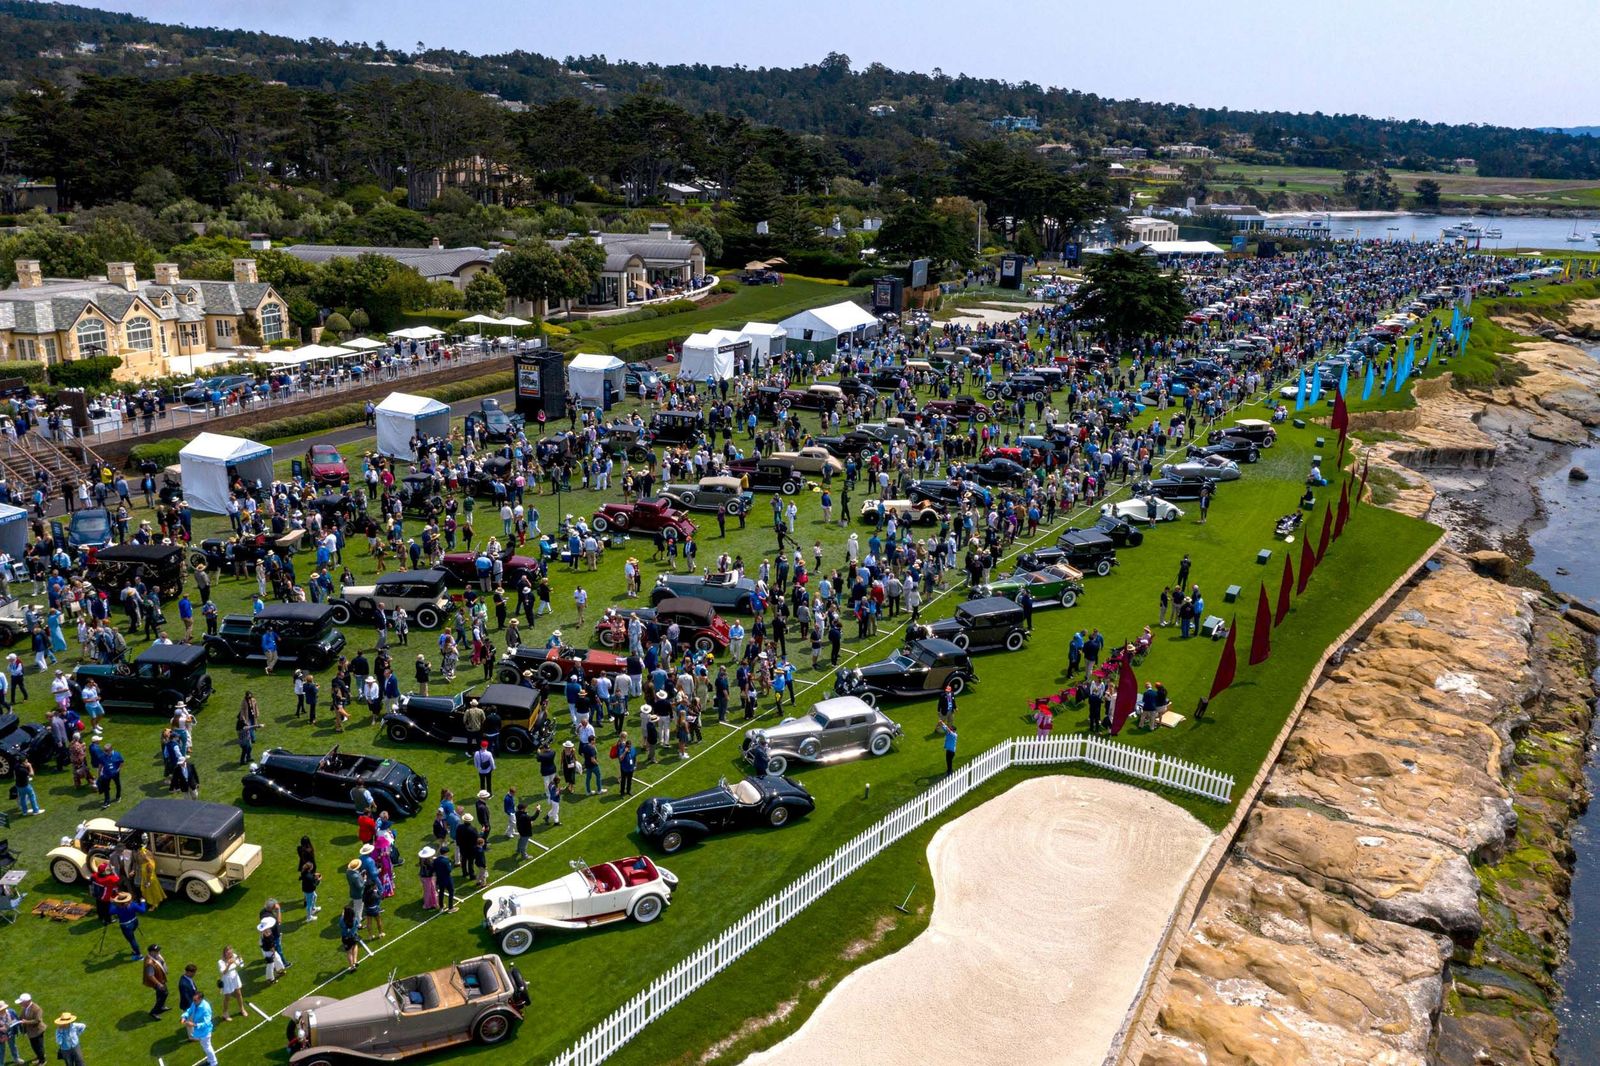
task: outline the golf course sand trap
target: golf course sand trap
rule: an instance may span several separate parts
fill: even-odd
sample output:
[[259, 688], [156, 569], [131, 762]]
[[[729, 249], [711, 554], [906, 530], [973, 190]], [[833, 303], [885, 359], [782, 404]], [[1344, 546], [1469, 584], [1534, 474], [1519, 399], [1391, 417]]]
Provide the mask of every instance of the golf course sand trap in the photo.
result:
[[[996, 1061], [1100, 1066], [1132, 1003], [1168, 919], [1214, 835], [1191, 815], [1153, 793], [1110, 781], [1063, 776], [1029, 779], [938, 830], [927, 854], [938, 894], [928, 928], [908, 946], [845, 977], [796, 1033], [769, 1050], [750, 1057], [746, 1066], [834, 1064], [969, 1065]], [[852, 891], [848, 881], [834, 891]]]

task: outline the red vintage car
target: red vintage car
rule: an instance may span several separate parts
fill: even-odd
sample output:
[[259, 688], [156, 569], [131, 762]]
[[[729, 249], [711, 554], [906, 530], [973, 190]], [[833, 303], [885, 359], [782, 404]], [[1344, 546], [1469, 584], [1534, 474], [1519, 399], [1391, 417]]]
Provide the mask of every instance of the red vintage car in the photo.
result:
[[958, 395], [947, 400], [932, 400], [923, 405], [921, 413], [926, 416], [942, 415], [946, 417], [961, 419], [971, 417], [980, 422], [987, 422], [991, 416], [989, 406], [966, 395]]
[[690, 537], [698, 528], [685, 511], [675, 509], [667, 499], [658, 498], [633, 503], [604, 503], [593, 515], [591, 522], [593, 530], [602, 533], [612, 529], [645, 535], [654, 535], [665, 542]]
[[629, 608], [624, 609], [608, 608], [596, 625], [596, 636], [600, 643], [610, 648], [625, 648], [627, 644], [627, 626], [629, 617], [638, 617], [643, 624], [654, 622], [664, 632], [675, 623], [679, 628], [678, 645], [689, 644], [700, 651], [720, 653], [730, 646], [729, 626], [708, 601], [696, 597], [672, 597], [660, 601], [655, 607]]
[[525, 646], [509, 649], [503, 655], [496, 669], [496, 680], [506, 684], [522, 683], [524, 671], [531, 671], [536, 682], [546, 686], [558, 685], [575, 672], [586, 681], [605, 674], [614, 675], [625, 671], [627, 658], [608, 651], [574, 647], [562, 644], [550, 648]]
[[[451, 585], [465, 586], [476, 585], [478, 579], [476, 566], [477, 552], [451, 552], [445, 554], [437, 567], [448, 573]], [[515, 590], [522, 574], [527, 574], [535, 586], [539, 579], [538, 561], [530, 556], [514, 555], [502, 560], [503, 587], [509, 591]]]
[[327, 444], [314, 444], [308, 450], [306, 459], [309, 472], [313, 482], [321, 483], [343, 482], [349, 478], [348, 468], [337, 448]]

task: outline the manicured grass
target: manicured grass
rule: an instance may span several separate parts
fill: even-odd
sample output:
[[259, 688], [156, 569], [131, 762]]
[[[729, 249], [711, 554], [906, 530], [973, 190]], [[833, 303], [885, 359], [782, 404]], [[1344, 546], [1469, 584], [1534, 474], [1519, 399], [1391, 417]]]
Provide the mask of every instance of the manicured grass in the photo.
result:
[[[1600, 205], [1600, 184], [1584, 180], [1480, 177], [1472, 171], [1456, 173], [1391, 170], [1390, 175], [1406, 196], [1405, 208], [1411, 206], [1413, 186], [1426, 178], [1438, 182], [1444, 201], [1474, 203], [1503, 208], [1518, 206], [1571, 207]], [[1336, 168], [1243, 165], [1219, 160], [1214, 186], [1230, 188], [1238, 177], [1264, 192], [1278, 191], [1343, 196], [1344, 171]], [[1287, 183], [1280, 190], [1279, 181]]]
[[607, 327], [603, 318], [594, 319], [595, 329], [573, 335], [575, 351], [610, 352], [636, 345], [682, 338], [690, 333], [713, 328], [738, 328], [750, 321], [776, 322], [806, 309], [856, 298], [864, 290], [821, 281], [787, 277], [782, 285], [741, 286], [736, 294], [699, 310], [642, 321]]
[[[888, 757], [797, 772], [818, 799], [818, 813], [785, 829], [712, 839], [667, 863], [684, 879], [673, 908], [651, 927], [622, 926], [543, 940], [521, 962], [535, 1002], [516, 1044], [518, 1061], [542, 1062], [666, 969], [857, 832], [932, 782], [944, 766], [930, 702], [893, 706], [908, 734]], [[264, 868], [246, 885], [206, 908], [170, 901], [144, 920], [141, 936], [161, 943], [175, 970], [192, 960], [206, 976], [225, 943], [251, 959], [246, 991], [270, 1015], [327, 981], [326, 995], [345, 996], [381, 981], [392, 969], [406, 974], [490, 948], [467, 897], [459, 914], [423, 920], [411, 862], [398, 871], [398, 894], [386, 909], [387, 938], [356, 975], [344, 975], [333, 922], [345, 894], [339, 872], [356, 847], [353, 820], [311, 812], [249, 808], [248, 836], [267, 850]], [[1223, 486], [1205, 527], [1189, 520], [1155, 529], [1109, 579], [1091, 579], [1078, 608], [1040, 610], [1030, 650], [981, 656], [978, 685], [961, 700], [962, 755], [978, 754], [1003, 738], [1031, 731], [1026, 700], [1062, 687], [1066, 643], [1075, 628], [1099, 627], [1112, 642], [1132, 638], [1156, 616], [1156, 594], [1188, 552], [1212, 613], [1230, 615], [1221, 590], [1240, 583], [1239, 624], [1249, 630], [1258, 581], [1275, 593], [1284, 547], [1272, 541], [1272, 522], [1295, 505], [1317, 431], [1286, 428], [1278, 443], [1241, 481]], [[1323, 647], [1434, 538], [1431, 525], [1364, 506], [1275, 637], [1276, 654], [1261, 668], [1244, 667], [1236, 687], [1217, 701], [1207, 722], [1123, 739], [1188, 758], [1249, 781]], [[94, 919], [67, 927], [26, 917], [5, 935], [10, 958], [53, 958], [27, 974], [28, 988], [50, 1012], [71, 1009], [91, 1022], [90, 1055], [192, 1062], [175, 1024], [148, 1022], [146, 996], [114, 930], [102, 945]], [[335, 744], [401, 759], [469, 802], [477, 780], [462, 754], [416, 745], [395, 745], [363, 725], [341, 736], [294, 718], [289, 679], [223, 666], [212, 671], [218, 689], [196, 729], [204, 798], [240, 802], [232, 717], [246, 687], [262, 697], [266, 724], [257, 746], [319, 752]], [[640, 774], [635, 799], [579, 797], [563, 805], [565, 825], [536, 837], [549, 851], [519, 870], [502, 835], [491, 848], [491, 877], [526, 886], [561, 876], [570, 859], [602, 860], [636, 852], [632, 808], [648, 794], [680, 795], [741, 774], [737, 729], [707, 723], [705, 744]], [[858, 936], [927, 869], [909, 841], [875, 862], [785, 934], [801, 938], [803, 951], [757, 951], [749, 962], [791, 981], [839, 967], [826, 961], [838, 936]], [[16, 820], [7, 834], [27, 869], [29, 900], [82, 895], [49, 882], [42, 853], [98, 807], [89, 793], [72, 791], [69, 775], [46, 771], [38, 781], [45, 816]], [[1165, 629], [1138, 675], [1166, 682], [1178, 710], [1188, 713], [1209, 683], [1220, 645]], [[157, 753], [161, 722], [119, 714], [108, 731], [127, 756], [125, 807], [144, 795], [165, 795]], [[759, 1008], [767, 992], [723, 980], [679, 1013], [700, 1037], [732, 1029]], [[256, 909], [268, 894], [286, 900], [286, 954], [295, 967], [277, 987], [263, 989], [252, 946]], [[323, 917], [307, 926], [295, 913], [294, 843], [303, 832], [315, 841], [324, 873]], [[718, 538], [714, 520], [701, 515], [702, 564], [724, 550], [741, 553], [751, 566], [773, 545], [762, 500], [747, 529]], [[823, 540], [829, 566], [841, 564], [847, 527], [821, 527], [814, 504], [802, 499], [801, 541]], [[593, 614], [621, 597], [620, 552], [612, 552], [597, 574], [585, 575]], [[224, 1057], [280, 1060], [282, 1023], [263, 1023]], [[570, 607], [574, 577], [553, 570], [558, 621], [571, 642], [588, 642]], [[877, 639], [847, 640], [846, 665], [885, 656], [899, 641], [887, 626]], [[532, 759], [505, 758], [495, 780], [531, 794], [539, 783]], [[800, 706], [829, 693], [832, 670], [811, 671], [792, 645], [801, 678]], [[674, 1055], [686, 1038], [677, 1028], [659, 1027], [641, 1041], [638, 1054]], [[246, 611], [253, 583], [226, 578], [215, 589], [225, 611]], [[401, 852], [412, 857], [427, 835], [430, 816], [400, 824]], [[1231, 811], [1203, 800], [1171, 797], [1214, 827]], [[600, 493], [565, 493], [560, 509], [583, 514], [600, 503]], [[394, 651], [403, 679], [415, 650], [433, 651], [431, 636], [414, 632], [411, 648]], [[927, 608], [930, 617], [947, 613], [963, 596], [952, 589]], [[362, 546], [345, 554], [360, 579], [373, 573]], [[373, 647], [373, 630], [357, 625], [346, 629], [354, 647]], [[42, 677], [23, 717], [43, 718]], [[1057, 730], [1082, 729], [1085, 711], [1061, 714]], [[524, 639], [543, 642], [552, 621], [544, 618]], [[224, 527], [222, 519], [202, 518], [196, 537]], [[238, 1022], [221, 1028], [219, 1044], [242, 1032]], [[1266, 568], [1253, 561], [1262, 546], [1275, 550]], [[487, 509], [479, 507], [479, 539], [490, 531]], [[555, 500], [536, 499], [548, 526]], [[662, 321], [681, 334], [684, 315]]]

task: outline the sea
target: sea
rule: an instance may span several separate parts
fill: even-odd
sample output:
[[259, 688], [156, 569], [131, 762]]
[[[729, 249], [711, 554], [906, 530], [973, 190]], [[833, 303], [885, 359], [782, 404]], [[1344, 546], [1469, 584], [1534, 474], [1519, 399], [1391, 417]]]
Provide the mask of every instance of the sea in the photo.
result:
[[[1267, 217], [1266, 228], [1298, 230], [1311, 227], [1324, 228], [1336, 239], [1382, 239], [1432, 242], [1439, 240], [1444, 229], [1470, 223], [1487, 230], [1500, 230], [1501, 238], [1484, 238], [1473, 242], [1484, 250], [1592, 251], [1600, 249], [1600, 241], [1592, 235], [1600, 230], [1600, 210], [1593, 217], [1563, 218], [1508, 216], [1425, 215], [1412, 213], [1343, 212], [1321, 213], [1272, 214]], [[1582, 242], [1567, 241], [1575, 231]]]

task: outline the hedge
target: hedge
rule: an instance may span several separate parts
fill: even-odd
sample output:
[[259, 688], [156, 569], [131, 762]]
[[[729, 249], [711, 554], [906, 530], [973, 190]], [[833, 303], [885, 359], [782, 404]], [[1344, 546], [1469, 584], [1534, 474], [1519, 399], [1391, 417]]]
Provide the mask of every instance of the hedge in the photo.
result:
[[[272, 420], [257, 427], [252, 436], [255, 440], [268, 441], [299, 437], [358, 424], [365, 420], [365, 402], [344, 404], [315, 413]], [[510, 389], [515, 382], [513, 371], [503, 371], [419, 391], [418, 395], [448, 403]]]
[[146, 460], [154, 461], [159, 467], [165, 467], [178, 462], [179, 458], [178, 453], [187, 442], [185, 438], [167, 438], [158, 441], [136, 445], [130, 450], [129, 465], [135, 467]]
[[46, 366], [42, 361], [34, 360], [8, 360], [0, 364], [0, 378], [16, 377], [28, 383], [43, 382], [46, 372]]
[[97, 388], [110, 383], [114, 371], [123, 365], [122, 359], [116, 356], [97, 356], [60, 363], [54, 369], [51, 375], [52, 383], [60, 387], [87, 388]]

